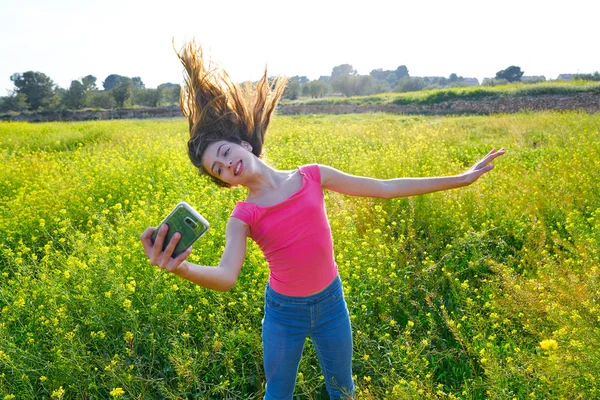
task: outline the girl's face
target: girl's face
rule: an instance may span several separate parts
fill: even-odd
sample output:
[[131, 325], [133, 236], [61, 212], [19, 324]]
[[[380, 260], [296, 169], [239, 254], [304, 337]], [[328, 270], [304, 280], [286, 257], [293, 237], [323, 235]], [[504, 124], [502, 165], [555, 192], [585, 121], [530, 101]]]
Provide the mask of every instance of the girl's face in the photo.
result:
[[254, 154], [251, 152], [252, 148], [250, 144], [244, 141], [240, 144], [222, 140], [211, 144], [206, 149], [202, 158], [202, 164], [205, 171], [220, 180], [232, 186], [236, 186], [242, 184], [251, 171], [254, 164]]

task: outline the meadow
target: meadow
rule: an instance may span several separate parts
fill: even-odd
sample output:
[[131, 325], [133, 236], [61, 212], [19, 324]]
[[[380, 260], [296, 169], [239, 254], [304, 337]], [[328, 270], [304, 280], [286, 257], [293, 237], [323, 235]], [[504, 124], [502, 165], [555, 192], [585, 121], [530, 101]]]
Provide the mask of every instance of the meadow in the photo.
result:
[[[493, 171], [469, 187], [414, 197], [389, 200], [354, 198], [327, 191], [326, 200], [338, 264], [353, 325], [355, 381], [358, 399], [585, 399], [600, 398], [600, 178], [600, 114], [543, 112], [493, 116], [427, 117], [380, 114], [274, 117], [266, 145], [266, 161], [277, 168], [289, 170], [306, 163], [328, 164], [350, 173], [381, 178], [460, 174], [494, 147], [508, 149]], [[268, 270], [259, 248], [250, 241], [241, 276], [232, 291], [221, 293], [199, 287], [149, 264], [138, 239], [145, 227], [157, 225], [178, 201], [187, 201], [211, 222], [210, 230], [195, 246], [189, 261], [217, 266], [224, 246], [224, 227], [235, 202], [246, 197], [243, 189], [221, 189], [197, 174], [186, 155], [187, 123], [179, 120], [133, 120], [69, 123], [0, 123], [0, 399], [259, 399], [264, 392], [261, 340], [263, 297]], [[314, 347], [306, 345], [297, 380], [296, 399], [327, 399]]]

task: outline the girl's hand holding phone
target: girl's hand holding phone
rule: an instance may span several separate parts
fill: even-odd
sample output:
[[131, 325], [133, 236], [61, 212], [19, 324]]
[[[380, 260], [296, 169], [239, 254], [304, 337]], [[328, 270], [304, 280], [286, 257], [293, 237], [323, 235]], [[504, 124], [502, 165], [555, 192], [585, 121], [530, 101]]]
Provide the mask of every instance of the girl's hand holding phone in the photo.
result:
[[178, 203], [157, 228], [149, 227], [140, 237], [146, 254], [149, 258], [151, 263], [170, 272], [178, 272], [178, 268], [191, 252], [191, 245], [205, 233], [209, 227], [209, 222], [188, 204], [184, 202]]
[[146, 254], [152, 264], [170, 272], [176, 272], [180, 267], [182, 263], [192, 252], [192, 248], [189, 247], [176, 257], [174, 259], [172, 256], [177, 244], [181, 238], [181, 234], [178, 232], [175, 233], [163, 251], [163, 245], [169, 228], [167, 224], [161, 225], [155, 240], [153, 244], [152, 237], [157, 228], [153, 227], [150, 227], [145, 230], [140, 237]]

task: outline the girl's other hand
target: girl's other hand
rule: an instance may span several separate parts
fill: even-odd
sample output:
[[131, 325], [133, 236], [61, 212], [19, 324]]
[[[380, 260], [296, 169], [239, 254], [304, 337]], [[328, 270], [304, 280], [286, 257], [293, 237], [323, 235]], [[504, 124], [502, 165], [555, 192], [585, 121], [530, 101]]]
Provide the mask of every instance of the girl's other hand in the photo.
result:
[[190, 255], [192, 248], [190, 247], [174, 259], [172, 254], [181, 236], [177, 231], [163, 252], [162, 249], [163, 243], [169, 227], [165, 224], [161, 228], [154, 243], [152, 243], [152, 236], [156, 228], [154, 227], [149, 227], [141, 234], [140, 239], [143, 245], [145, 253], [149, 259], [152, 265], [158, 266], [162, 269], [175, 273], [186, 258]]
[[462, 175], [464, 177], [467, 184], [471, 184], [484, 174], [490, 171], [494, 168], [494, 164], [488, 164], [496, 158], [506, 153], [504, 147], [497, 151], [494, 147], [485, 157], [474, 165]]

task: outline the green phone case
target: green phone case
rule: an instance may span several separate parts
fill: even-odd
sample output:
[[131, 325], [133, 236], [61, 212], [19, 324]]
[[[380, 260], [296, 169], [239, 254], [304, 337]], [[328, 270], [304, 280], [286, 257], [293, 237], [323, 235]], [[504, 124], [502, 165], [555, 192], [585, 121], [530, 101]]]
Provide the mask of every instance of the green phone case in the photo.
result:
[[188, 204], [184, 202], [179, 202], [166, 218], [161, 223], [152, 236], [152, 241], [154, 244], [159, 231], [163, 224], [167, 224], [169, 228], [162, 246], [162, 250], [164, 251], [175, 233], [178, 232], [182, 235], [172, 255], [173, 259], [188, 248], [208, 230], [209, 224], [205, 218], [204, 218]]

